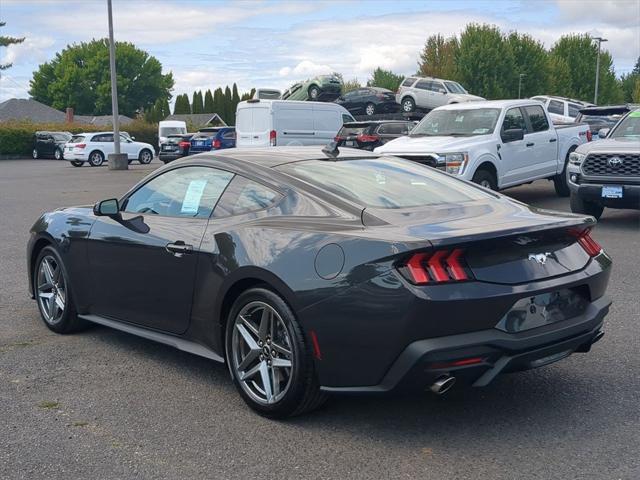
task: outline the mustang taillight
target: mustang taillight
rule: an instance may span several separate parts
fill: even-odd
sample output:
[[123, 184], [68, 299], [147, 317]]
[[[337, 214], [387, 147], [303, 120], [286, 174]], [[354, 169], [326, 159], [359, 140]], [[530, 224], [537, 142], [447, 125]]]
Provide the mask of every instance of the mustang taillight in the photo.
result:
[[587, 253], [590, 257], [594, 257], [601, 253], [603, 249], [597, 241], [591, 237], [591, 231], [589, 228], [581, 231], [577, 230], [571, 230], [570, 233], [577, 238], [578, 242]]
[[400, 269], [404, 276], [414, 284], [425, 284], [464, 281], [471, 279], [464, 257], [464, 250], [459, 248], [451, 250], [438, 250], [428, 253], [417, 253], [411, 256], [409, 259]]

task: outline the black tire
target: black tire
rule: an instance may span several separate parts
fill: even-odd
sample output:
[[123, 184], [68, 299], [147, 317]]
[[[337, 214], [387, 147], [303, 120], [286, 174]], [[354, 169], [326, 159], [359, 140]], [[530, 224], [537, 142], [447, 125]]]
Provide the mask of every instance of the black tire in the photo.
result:
[[69, 162], [75, 167], [82, 167], [84, 163], [84, 162], [76, 160]]
[[143, 149], [139, 154], [138, 160], [140, 164], [150, 164], [153, 159], [153, 154], [150, 150], [146, 149]]
[[308, 98], [313, 101], [317, 101], [320, 95], [320, 90], [318, 86], [314, 85], [312, 85], [308, 90]]
[[98, 150], [96, 150], [91, 152], [88, 158], [89, 165], [93, 167], [97, 167], [102, 165], [104, 162], [104, 155]]
[[497, 180], [492, 172], [483, 168], [476, 171], [472, 179], [473, 182], [491, 190], [497, 190]]
[[[270, 418], [284, 418], [299, 415], [313, 410], [321, 406], [327, 400], [327, 395], [320, 390], [316, 374], [310, 345], [290, 308], [280, 296], [265, 288], [252, 288], [242, 293], [234, 303], [227, 320], [225, 339], [227, 362], [236, 388], [247, 405], [261, 415]], [[286, 333], [290, 350], [290, 363], [289, 378], [282, 397], [271, 403], [254, 399], [248, 391], [257, 386], [254, 381], [246, 381], [243, 385], [240, 379], [238, 356], [240, 345], [235, 346], [240, 335], [237, 325], [246, 325], [238, 319], [241, 312], [245, 319], [247, 315], [246, 309], [256, 304], [269, 306], [276, 313], [281, 321], [278, 325], [286, 327]], [[246, 369], [255, 362], [255, 367], [263, 363], [263, 353], [265, 342], [259, 345], [256, 343], [260, 357], [247, 364]], [[252, 334], [259, 343], [260, 336], [256, 330]], [[275, 357], [264, 357], [274, 360], [273, 367], [263, 367], [275, 370]], [[272, 389], [271, 379], [268, 388]], [[255, 378], [257, 373], [247, 379]]]
[[375, 105], [372, 103], [368, 103], [365, 107], [365, 113], [367, 116], [371, 116], [375, 114]]
[[35, 147], [32, 151], [32, 158], [34, 159], [38, 159], [40, 156], [38, 151]]
[[54, 153], [54, 159], [57, 160], [62, 160], [63, 158], [63, 153], [61, 149], [59, 148], [57, 148]]
[[402, 112], [407, 113], [409, 113], [415, 111], [416, 107], [415, 102], [411, 97], [406, 97], [402, 99], [401, 104], [401, 108]]
[[554, 186], [556, 193], [559, 197], [569, 197], [570, 193], [570, 189], [567, 180], [567, 171], [566, 173], [569, 157], [569, 156], [574, 149], [573, 149], [568, 152], [564, 162], [563, 168], [561, 172], [553, 177]]
[[[70, 286], [68, 273], [60, 256], [53, 246], [46, 246], [39, 254], [34, 265], [33, 274], [33, 289], [42, 320], [49, 329], [60, 334], [64, 334], [76, 332], [86, 328], [90, 324], [78, 317]], [[42, 265], [45, 260], [56, 266], [59, 271], [58, 281], [56, 289], [52, 289], [52, 291], [59, 292], [64, 296], [64, 308], [62, 314], [57, 318], [50, 318], [45, 304], [47, 300], [41, 301], [40, 294], [49, 293], [39, 288], [40, 282], [42, 278], [40, 271]]]
[[594, 202], [586, 201], [580, 197], [576, 194], [572, 193], [570, 196], [570, 208], [573, 213], [590, 215], [598, 219], [600, 218], [604, 210], [604, 206], [600, 204]]

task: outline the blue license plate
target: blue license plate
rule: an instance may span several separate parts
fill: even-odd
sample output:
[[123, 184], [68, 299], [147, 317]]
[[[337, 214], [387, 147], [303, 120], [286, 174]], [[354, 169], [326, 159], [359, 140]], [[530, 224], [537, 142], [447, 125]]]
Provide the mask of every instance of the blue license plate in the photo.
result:
[[603, 186], [602, 189], [601, 196], [604, 198], [623, 198], [623, 187], [621, 186]]

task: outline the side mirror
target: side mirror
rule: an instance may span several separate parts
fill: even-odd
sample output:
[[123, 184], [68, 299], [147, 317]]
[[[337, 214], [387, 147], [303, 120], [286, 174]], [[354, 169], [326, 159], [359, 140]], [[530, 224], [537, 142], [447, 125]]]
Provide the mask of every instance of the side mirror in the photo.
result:
[[135, 136], [131, 136], [131, 139], [132, 141], [136, 139], [136, 137]]
[[440, 88], [439, 91], [440, 92], [438, 93], [445, 94], [447, 93], [445, 89]]
[[99, 216], [115, 216], [119, 214], [119, 203], [117, 199], [108, 199], [97, 202], [94, 206], [93, 211], [94, 215]]
[[504, 130], [501, 134], [501, 138], [504, 143], [507, 143], [515, 141], [523, 140], [524, 136], [524, 130], [520, 128], [512, 129]]
[[601, 128], [598, 132], [598, 137], [602, 139], [606, 138], [608, 135], [610, 131], [610, 128]]

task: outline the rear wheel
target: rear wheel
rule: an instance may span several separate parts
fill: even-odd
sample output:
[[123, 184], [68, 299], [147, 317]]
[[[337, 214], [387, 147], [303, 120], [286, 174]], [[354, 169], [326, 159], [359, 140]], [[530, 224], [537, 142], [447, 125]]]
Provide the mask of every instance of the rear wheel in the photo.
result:
[[33, 287], [41, 317], [47, 327], [57, 333], [71, 333], [87, 326], [86, 322], [78, 318], [69, 286], [68, 274], [58, 253], [52, 246], [46, 246], [40, 253], [36, 261], [33, 276]]
[[412, 112], [416, 109], [415, 102], [411, 97], [405, 97], [402, 101], [401, 105], [402, 107], [403, 112], [408, 113]]
[[153, 158], [153, 154], [148, 149], [144, 149], [140, 152], [138, 160], [140, 164], [148, 164], [151, 162]]
[[583, 199], [576, 194], [570, 194], [570, 205], [572, 213], [584, 214], [593, 216], [597, 219], [600, 218], [604, 210], [604, 206], [594, 202], [587, 201]]
[[254, 410], [260, 414], [271, 418], [283, 418], [297, 415], [313, 410], [325, 402], [327, 395], [320, 391], [315, 372], [311, 351], [302, 331], [291, 310], [281, 297], [269, 290], [262, 288], [256, 288], [245, 291], [235, 302], [229, 316], [226, 331], [226, 347], [227, 361], [235, 384], [244, 401]]
[[485, 169], [479, 169], [474, 175], [472, 179], [473, 182], [491, 190], [497, 190], [497, 181], [494, 174], [490, 171]]
[[60, 160], [64, 157], [63, 156], [61, 149], [57, 148], [54, 153], [54, 157], [56, 160]]
[[77, 160], [69, 162], [75, 167], [82, 167], [84, 162]]
[[103, 164], [104, 160], [104, 155], [99, 151], [93, 151], [89, 156], [89, 164], [93, 167], [101, 166]]
[[375, 105], [372, 103], [368, 103], [365, 108], [365, 112], [367, 116], [371, 116], [375, 114]]
[[311, 100], [317, 100], [320, 94], [320, 88], [314, 85], [310, 87], [308, 91], [308, 95]]
[[39, 157], [39, 153], [37, 149], [35, 147], [32, 151], [32, 155], [33, 159], [38, 159]]

